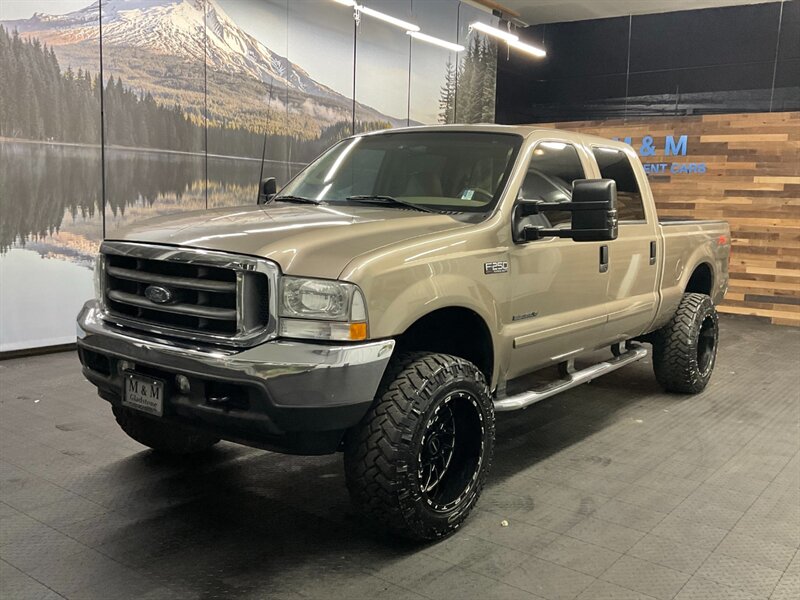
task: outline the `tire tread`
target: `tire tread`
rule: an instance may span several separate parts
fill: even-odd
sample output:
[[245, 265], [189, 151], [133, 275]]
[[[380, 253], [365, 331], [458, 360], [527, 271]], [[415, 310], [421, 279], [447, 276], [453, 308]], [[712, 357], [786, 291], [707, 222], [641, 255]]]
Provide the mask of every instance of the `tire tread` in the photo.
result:
[[705, 378], [701, 377], [697, 368], [696, 351], [696, 339], [703, 321], [710, 313], [716, 321], [716, 311], [709, 296], [701, 293], [685, 293], [682, 298], [678, 308], [669, 323], [653, 335], [653, 366], [657, 381], [666, 391], [690, 394], [696, 394], [704, 389], [710, 376]]
[[[490, 394], [483, 375], [475, 365], [461, 358], [444, 354], [421, 352], [411, 352], [399, 356], [390, 363], [376, 396], [376, 400], [359, 426], [347, 436], [345, 450], [345, 470], [348, 488], [357, 508], [370, 519], [398, 534], [417, 539], [437, 539], [450, 534], [466, 517], [469, 510], [460, 515], [458, 522], [442, 528], [433, 528], [416, 514], [409, 497], [413, 494], [402, 482], [410, 467], [402, 458], [409, 455], [412, 447], [415, 427], [425, 409], [419, 406], [419, 397], [443, 375], [470, 379], [481, 387], [485, 397], [490, 399]], [[484, 457], [484, 472], [488, 472], [492, 459], [491, 447]], [[484, 478], [480, 478], [472, 506], [480, 494]], [[486, 426], [494, 434], [494, 416], [492, 410], [490, 421]]]

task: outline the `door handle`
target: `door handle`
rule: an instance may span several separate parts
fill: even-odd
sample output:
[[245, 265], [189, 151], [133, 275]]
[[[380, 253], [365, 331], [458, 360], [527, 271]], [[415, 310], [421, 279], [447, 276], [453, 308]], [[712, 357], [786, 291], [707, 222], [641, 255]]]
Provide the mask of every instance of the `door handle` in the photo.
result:
[[599, 269], [600, 273], [604, 273], [608, 271], [609, 265], [609, 250], [607, 245], [602, 245], [599, 249]]
[[651, 265], [655, 265], [656, 263], [656, 241], [650, 241], [650, 247], [649, 264]]

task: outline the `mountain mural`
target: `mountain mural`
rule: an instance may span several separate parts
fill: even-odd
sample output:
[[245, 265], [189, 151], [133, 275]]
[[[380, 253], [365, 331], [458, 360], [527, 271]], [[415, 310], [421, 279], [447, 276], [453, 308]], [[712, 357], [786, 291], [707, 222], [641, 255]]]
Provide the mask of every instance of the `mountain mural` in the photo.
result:
[[[495, 47], [467, 32], [469, 22], [486, 15], [473, 6], [440, 2], [414, 2], [421, 22], [458, 24], [459, 40], [468, 48], [459, 56], [409, 41], [401, 30], [367, 20], [353, 37], [351, 11], [326, 0], [83, 0], [86, 8], [54, 16], [63, 4], [52, 0], [0, 1], [0, 279], [0, 351], [74, 341], [74, 318], [84, 297], [67, 290], [91, 290], [91, 264], [102, 240], [123, 227], [146, 218], [190, 210], [255, 203], [260, 177], [275, 176], [280, 185], [331, 144], [352, 133], [354, 113], [356, 132], [407, 124], [404, 105], [427, 121], [472, 122], [494, 118]], [[354, 105], [348, 84], [356, 49], [359, 85], [373, 93], [369, 102]], [[25, 286], [18, 285], [13, 273], [25, 273]], [[318, 79], [335, 82], [335, 89]], [[8, 14], [28, 18], [9, 20]], [[52, 317], [43, 325], [41, 314]]]
[[[151, 94], [156, 101], [180, 105], [191, 116], [200, 120], [207, 107], [209, 124], [294, 136], [303, 139], [317, 139], [326, 126], [352, 119], [353, 100], [316, 81], [304, 69], [268, 47], [238, 26], [215, 0], [105, 0], [101, 3], [103, 24], [103, 57], [106, 72], [122, 79], [127, 87]], [[21, 37], [36, 38], [54, 49], [61, 63], [74, 69], [96, 71], [99, 35], [97, 3], [92, 3], [83, 9], [63, 15], [36, 13], [29, 19], [0, 22], [10, 31], [18, 31]], [[359, 104], [359, 118], [366, 121], [384, 122], [390, 125], [406, 125], [406, 118], [386, 115], [368, 106]]]

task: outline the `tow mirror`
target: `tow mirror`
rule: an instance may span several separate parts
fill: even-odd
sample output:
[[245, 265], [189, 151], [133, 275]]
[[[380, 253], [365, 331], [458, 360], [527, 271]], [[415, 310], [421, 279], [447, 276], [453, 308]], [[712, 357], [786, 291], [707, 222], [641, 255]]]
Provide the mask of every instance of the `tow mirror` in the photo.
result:
[[519, 199], [515, 208], [514, 218], [517, 223], [525, 216], [540, 214], [549, 211], [567, 211], [572, 212], [571, 229], [548, 228], [528, 225], [520, 228], [515, 227], [515, 242], [524, 242], [550, 237], [570, 238], [579, 242], [616, 240], [618, 232], [616, 182], [610, 179], [602, 179], [590, 180], [574, 180], [572, 190], [572, 198], [570, 202], [547, 202]]
[[260, 183], [257, 204], [261, 205], [269, 202], [274, 198], [277, 193], [277, 182], [275, 177], [269, 177], [264, 179]]

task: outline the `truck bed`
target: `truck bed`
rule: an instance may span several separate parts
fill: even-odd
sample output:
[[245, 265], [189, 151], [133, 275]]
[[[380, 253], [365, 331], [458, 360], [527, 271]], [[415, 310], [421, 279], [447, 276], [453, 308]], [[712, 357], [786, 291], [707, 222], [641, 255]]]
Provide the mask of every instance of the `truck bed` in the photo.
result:
[[[662, 297], [654, 327], [662, 326], [673, 314], [692, 277], [696, 276], [697, 291], [702, 291], [710, 295], [715, 304], [721, 301], [727, 289], [728, 275], [728, 261], [730, 250], [730, 228], [727, 222], [720, 220], [701, 220], [662, 218], [659, 222], [663, 246], [663, 258], [660, 289]], [[704, 269], [703, 265], [708, 265], [706, 281], [703, 271], [695, 275], [694, 269]]]

